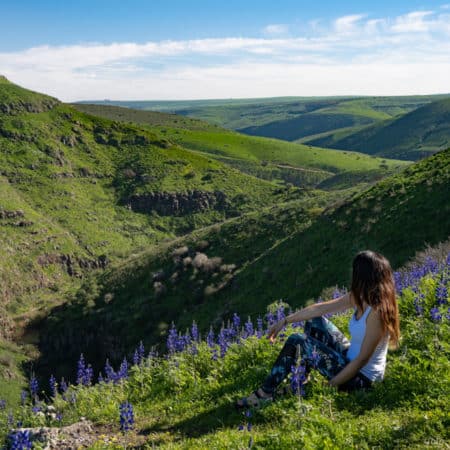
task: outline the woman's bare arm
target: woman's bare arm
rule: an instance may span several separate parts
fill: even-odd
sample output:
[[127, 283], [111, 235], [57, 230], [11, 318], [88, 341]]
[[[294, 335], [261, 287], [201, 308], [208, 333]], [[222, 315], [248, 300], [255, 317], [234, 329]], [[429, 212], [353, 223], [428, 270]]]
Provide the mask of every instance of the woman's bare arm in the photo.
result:
[[336, 376], [329, 381], [329, 384], [333, 386], [337, 386], [342, 384], [354, 377], [363, 366], [366, 365], [376, 348], [382, 338], [383, 334], [381, 321], [378, 314], [374, 309], [369, 314], [366, 320], [366, 331], [359, 355], [345, 366]]
[[352, 301], [351, 303], [350, 292], [339, 298], [320, 303], [313, 304], [299, 310], [289, 315], [284, 319], [274, 324], [270, 329], [268, 335], [270, 340], [273, 341], [279, 332], [286, 324], [303, 321], [322, 316], [326, 314], [332, 314], [344, 311], [352, 307]]

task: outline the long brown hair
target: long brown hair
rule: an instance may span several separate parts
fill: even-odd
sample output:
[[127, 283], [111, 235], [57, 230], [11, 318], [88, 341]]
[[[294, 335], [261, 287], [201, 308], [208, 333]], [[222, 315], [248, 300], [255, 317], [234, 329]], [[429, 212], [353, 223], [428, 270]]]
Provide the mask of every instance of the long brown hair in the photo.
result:
[[383, 332], [388, 333], [391, 346], [397, 347], [400, 336], [398, 307], [396, 299], [395, 283], [392, 269], [388, 260], [379, 253], [368, 250], [360, 252], [356, 255], [353, 261], [353, 269], [351, 289], [355, 303], [359, 310], [363, 311], [363, 302], [369, 305], [379, 313], [381, 319]]

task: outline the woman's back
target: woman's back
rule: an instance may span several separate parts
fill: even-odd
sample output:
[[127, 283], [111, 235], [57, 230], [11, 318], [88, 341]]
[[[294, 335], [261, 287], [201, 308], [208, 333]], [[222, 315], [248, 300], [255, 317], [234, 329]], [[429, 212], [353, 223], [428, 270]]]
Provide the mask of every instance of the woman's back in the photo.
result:
[[[360, 372], [372, 381], [379, 381], [383, 379], [386, 365], [386, 358], [389, 340], [389, 336], [387, 334], [379, 343], [366, 365], [361, 368]], [[372, 309], [370, 306], [367, 306], [362, 316], [358, 319], [356, 317], [356, 309], [349, 322], [349, 330], [351, 337], [351, 343], [346, 356], [351, 361], [359, 355], [366, 332], [366, 320]]]

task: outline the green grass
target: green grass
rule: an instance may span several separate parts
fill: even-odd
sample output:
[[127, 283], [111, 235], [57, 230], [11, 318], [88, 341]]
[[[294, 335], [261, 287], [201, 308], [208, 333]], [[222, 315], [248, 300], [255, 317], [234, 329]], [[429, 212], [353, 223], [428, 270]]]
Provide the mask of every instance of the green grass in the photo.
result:
[[[165, 138], [201, 155], [216, 159], [245, 173], [270, 181], [281, 183], [290, 183], [302, 187], [312, 187], [331, 177], [336, 173], [345, 171], [350, 173], [345, 179], [349, 182], [342, 187], [346, 188], [356, 185], [362, 178], [367, 183], [379, 179], [380, 169], [384, 169], [384, 176], [392, 173], [404, 166], [405, 162], [369, 158], [363, 154], [351, 152], [342, 152], [303, 145], [290, 144], [284, 141], [243, 135], [200, 121], [179, 116], [103, 105], [75, 104], [78, 109], [105, 117], [126, 122], [134, 120], [141, 124], [149, 125], [161, 138]], [[359, 176], [351, 177], [353, 172], [358, 172]]]
[[[67, 402], [59, 394], [53, 405], [63, 414], [63, 424], [69, 424], [85, 417], [93, 422], [97, 437], [92, 449], [117, 449], [130, 447], [180, 449], [227, 448], [247, 448], [251, 438], [252, 448], [286, 449], [295, 448], [315, 449], [380, 448], [442, 449], [448, 445], [448, 399], [450, 360], [449, 335], [450, 327], [447, 318], [437, 323], [430, 321], [430, 308], [436, 304], [435, 292], [440, 276], [426, 276], [421, 280], [418, 294], [407, 288], [399, 299], [402, 341], [398, 350], [389, 352], [385, 379], [368, 391], [340, 392], [327, 386], [324, 379], [314, 371], [304, 396], [287, 395], [258, 409], [251, 409], [249, 418], [234, 409], [233, 402], [257, 387], [265, 377], [282, 345], [279, 340], [273, 345], [266, 339], [249, 338], [230, 347], [225, 357], [214, 361], [205, 343], [200, 344], [196, 356], [188, 351], [166, 358], [151, 358], [132, 368], [128, 379], [117, 384], [101, 383], [93, 387], [72, 387], [66, 398], [76, 397], [75, 403]], [[126, 400], [132, 404], [135, 418], [133, 430], [126, 433], [119, 432], [119, 404]], [[32, 413], [29, 405], [15, 411], [15, 417], [28, 426], [43, 426], [46, 420]], [[424, 295], [424, 316], [415, 316], [414, 300], [419, 293]], [[344, 331], [349, 318], [348, 314], [331, 318]], [[0, 428], [2, 437], [7, 431], [6, 412], [0, 411]], [[49, 419], [48, 424], [60, 426]]]
[[308, 140], [307, 142], [313, 145], [323, 145], [341, 149], [354, 150], [378, 156], [411, 160], [416, 160], [448, 147], [450, 143], [450, 100], [446, 99], [430, 103], [396, 119], [389, 119], [344, 136], [326, 136]]
[[[368, 248], [384, 253], [395, 267], [399, 267], [427, 244], [434, 245], [450, 236], [449, 212], [446, 201], [450, 174], [450, 149], [411, 166], [399, 174], [385, 179], [363, 192], [355, 192], [351, 199], [337, 201], [335, 205], [324, 210], [317, 208], [318, 199], [272, 209], [218, 226], [214, 226], [171, 243], [150, 249], [117, 268], [112, 268], [99, 280], [90, 307], [83, 299], [84, 293], [76, 303], [52, 314], [46, 330], [45, 355], [57, 358], [57, 346], [53, 345], [52, 336], [73, 336], [71, 329], [83, 327], [86, 331], [72, 341], [70, 347], [74, 357], [82, 351], [95, 351], [91, 359], [96, 360], [108, 353], [108, 346], [120, 348], [122, 353], [131, 350], [142, 337], [147, 344], [159, 344], [171, 321], [175, 321], [183, 330], [195, 318], [203, 330], [213, 321], [227, 320], [234, 311], [254, 317], [269, 304], [280, 298], [297, 307], [320, 294], [323, 286], [347, 285], [350, 275], [349, 268], [355, 253]], [[236, 269], [232, 273], [198, 270], [173, 258], [171, 250], [184, 245], [189, 246], [191, 258], [197, 251], [206, 253], [208, 257], [221, 257], [223, 264], [236, 264]], [[164, 270], [164, 292], [160, 295], [149, 275]], [[104, 333], [115, 337], [114, 343], [105, 345], [103, 339]], [[89, 335], [96, 343], [95, 347], [88, 346], [83, 335]]]
[[[323, 111], [333, 114], [348, 114], [375, 120], [383, 119], [387, 116], [391, 117], [411, 111], [432, 101], [448, 97], [448, 95], [426, 96], [370, 97], [290, 97], [246, 99], [176, 101], [96, 101], [91, 103], [109, 106], [113, 105], [148, 111], [159, 111], [169, 113], [174, 113], [204, 120], [216, 125], [235, 130], [253, 126], [262, 126], [275, 122], [281, 122], [313, 112], [319, 113]], [[285, 136], [278, 136], [284, 140]]]
[[[40, 259], [62, 255], [92, 261], [103, 255], [114, 261], [166, 238], [170, 238], [225, 219], [296, 195], [293, 191], [288, 194], [273, 184], [245, 174], [218, 161], [187, 150], [160, 137], [147, 128], [134, 124], [125, 124], [84, 114], [67, 105], [54, 103], [51, 108], [40, 107], [49, 101], [48, 97], [28, 91], [3, 80], [0, 89], [2, 100], [10, 109], [0, 114], [0, 160], [1, 174], [0, 208], [11, 212], [22, 211], [24, 217], [0, 220], [0, 235], [2, 240], [0, 273], [2, 277], [3, 305], [13, 314], [25, 314], [28, 309], [38, 311], [55, 302], [60, 303], [68, 292], [79, 287], [79, 278], [69, 277], [63, 265], [54, 262], [46, 266], [39, 263]], [[224, 192], [231, 207], [223, 211], [208, 209], [178, 217], [136, 213], [127, 207], [128, 197], [151, 192], [184, 193], [192, 190]], [[27, 223], [24, 227], [17, 224], [22, 220]], [[85, 271], [78, 267], [80, 275]]]
[[25, 89], [10, 82], [5, 77], [0, 75], [0, 113], [10, 113], [15, 114], [26, 111], [40, 112], [50, 109], [54, 106], [59, 103], [57, 99]]

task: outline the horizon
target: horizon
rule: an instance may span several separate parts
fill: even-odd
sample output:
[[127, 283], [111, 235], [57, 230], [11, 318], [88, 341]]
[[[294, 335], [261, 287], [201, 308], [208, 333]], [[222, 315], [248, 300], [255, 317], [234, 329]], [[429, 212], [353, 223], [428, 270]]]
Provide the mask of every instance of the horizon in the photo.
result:
[[143, 0], [131, 0], [125, 6], [116, 0], [100, 1], [91, 6], [87, 0], [61, 6], [56, 0], [45, 0], [38, 5], [28, 0], [17, 3], [7, 0], [0, 21], [3, 37], [0, 47], [0, 72], [15, 83], [39, 92], [44, 92], [67, 102], [107, 99], [123, 99], [111, 101], [179, 101], [276, 98], [285, 97], [357, 97], [425, 95], [445, 95], [450, 89], [450, 4], [440, 1], [401, 0], [393, 5], [386, 0], [375, 3], [347, 0], [336, 4], [328, 0], [323, 0], [312, 5], [304, 1], [286, 0], [276, 5], [264, 0], [258, 2], [250, 0], [241, 5], [236, 1], [213, 5], [205, 0], [154, 2], [150, 5]]

